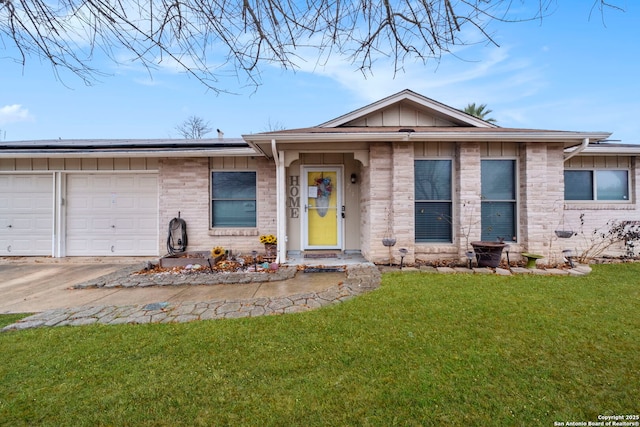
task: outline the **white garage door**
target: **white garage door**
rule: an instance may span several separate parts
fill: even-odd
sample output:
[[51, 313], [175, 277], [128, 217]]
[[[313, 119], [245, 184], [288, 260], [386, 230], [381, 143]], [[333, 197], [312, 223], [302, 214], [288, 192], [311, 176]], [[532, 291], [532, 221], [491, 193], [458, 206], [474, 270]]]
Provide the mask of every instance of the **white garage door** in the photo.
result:
[[7, 256], [52, 256], [53, 222], [53, 177], [51, 173], [47, 175], [0, 175], [0, 255]]
[[157, 174], [71, 174], [67, 176], [66, 221], [66, 255], [71, 256], [155, 256], [158, 252], [158, 203]]

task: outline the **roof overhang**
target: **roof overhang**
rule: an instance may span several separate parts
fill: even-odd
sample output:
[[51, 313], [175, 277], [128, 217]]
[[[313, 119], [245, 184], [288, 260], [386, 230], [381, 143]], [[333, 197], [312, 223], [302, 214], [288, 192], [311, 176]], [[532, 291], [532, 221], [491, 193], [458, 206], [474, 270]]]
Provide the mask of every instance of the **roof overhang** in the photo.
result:
[[4, 142], [0, 143], [0, 158], [137, 158], [188, 157], [213, 157], [262, 155], [257, 152], [242, 139], [214, 140], [180, 140], [168, 139], [166, 140], [49, 140]]
[[271, 157], [271, 141], [275, 141], [278, 145], [287, 144], [310, 144], [310, 150], [327, 151], [327, 146], [317, 146], [318, 143], [376, 142], [504, 142], [527, 143], [562, 143], [566, 149], [582, 144], [585, 139], [594, 142], [605, 140], [610, 137], [611, 133], [605, 132], [579, 132], [528, 130], [497, 128], [453, 128], [449, 130], [442, 129], [427, 131], [418, 130], [401, 132], [350, 131], [344, 128], [334, 129], [335, 130], [294, 132], [278, 132], [259, 134], [242, 135], [244, 139], [252, 146]]
[[599, 144], [591, 144], [578, 155], [585, 156], [640, 156], [640, 145], [624, 144], [612, 144], [603, 143]]

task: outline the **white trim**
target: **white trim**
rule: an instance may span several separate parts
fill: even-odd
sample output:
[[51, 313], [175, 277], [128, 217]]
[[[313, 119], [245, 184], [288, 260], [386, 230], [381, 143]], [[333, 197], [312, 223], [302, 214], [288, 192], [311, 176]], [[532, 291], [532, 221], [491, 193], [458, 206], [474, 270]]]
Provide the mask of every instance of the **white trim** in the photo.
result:
[[286, 260], [287, 247], [286, 228], [286, 207], [285, 203], [286, 197], [286, 176], [284, 162], [284, 152], [279, 152], [278, 154], [275, 138], [271, 143], [271, 147], [276, 168], [276, 235], [278, 244], [277, 248], [276, 263], [280, 263], [282, 260]]

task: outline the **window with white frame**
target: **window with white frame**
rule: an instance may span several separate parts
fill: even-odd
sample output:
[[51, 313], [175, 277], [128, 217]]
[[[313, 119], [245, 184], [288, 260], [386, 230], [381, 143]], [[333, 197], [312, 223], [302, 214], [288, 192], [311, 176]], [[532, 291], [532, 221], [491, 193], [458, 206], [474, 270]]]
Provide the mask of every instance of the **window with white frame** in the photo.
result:
[[211, 224], [213, 228], [228, 227], [256, 227], [256, 171], [231, 172], [221, 171], [213, 171], [211, 177]]
[[565, 194], [565, 200], [582, 201], [629, 201], [629, 183], [627, 170], [602, 170], [594, 169], [592, 170], [564, 170]]
[[481, 240], [486, 241], [495, 241], [502, 238], [506, 241], [516, 241], [517, 237], [516, 228], [517, 211], [516, 188], [516, 161], [507, 159], [501, 160], [481, 160]]
[[414, 165], [415, 182], [414, 186], [415, 198], [415, 242], [452, 242], [452, 160], [415, 160]]

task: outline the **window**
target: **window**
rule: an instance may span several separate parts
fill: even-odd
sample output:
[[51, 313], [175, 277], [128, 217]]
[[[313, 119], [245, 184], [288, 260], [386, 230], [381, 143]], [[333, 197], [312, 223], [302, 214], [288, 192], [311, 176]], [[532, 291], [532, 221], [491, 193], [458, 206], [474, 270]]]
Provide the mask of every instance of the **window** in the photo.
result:
[[416, 160], [414, 164], [415, 182], [415, 242], [452, 242], [452, 160]]
[[256, 172], [212, 172], [211, 189], [212, 199], [211, 203], [212, 221], [212, 227], [256, 227]]
[[564, 170], [565, 190], [565, 200], [586, 200], [609, 201], [629, 201], [628, 170]]
[[516, 160], [481, 160], [481, 166], [481, 240], [486, 241], [494, 241], [500, 239], [507, 241], [516, 241], [516, 230]]

